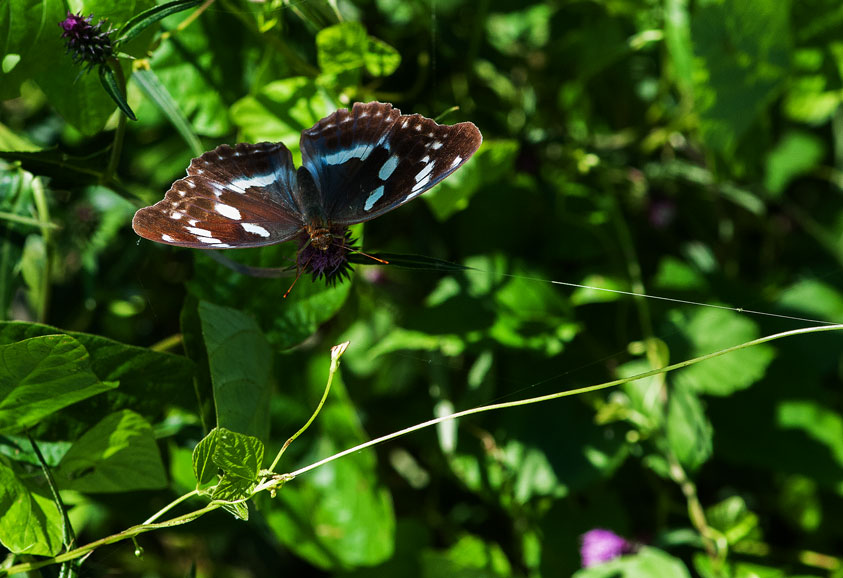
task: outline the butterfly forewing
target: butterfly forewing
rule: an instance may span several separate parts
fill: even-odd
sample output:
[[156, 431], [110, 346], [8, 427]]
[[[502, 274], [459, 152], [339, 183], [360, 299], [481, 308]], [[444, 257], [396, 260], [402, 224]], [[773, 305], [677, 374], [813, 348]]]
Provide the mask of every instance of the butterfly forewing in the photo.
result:
[[133, 228], [138, 235], [151, 240], [174, 245], [197, 248], [255, 247], [283, 242], [296, 235], [304, 226], [293, 193], [295, 189], [295, 173], [290, 152], [280, 143], [259, 143], [254, 145], [241, 143], [233, 147], [223, 145], [194, 159], [187, 171], [188, 176], [175, 182], [162, 201], [138, 211], [133, 220]]
[[465, 163], [481, 145], [482, 138], [478, 129], [471, 122], [448, 126], [439, 124], [418, 114], [403, 116], [389, 104], [374, 102], [354, 105], [351, 111], [343, 109], [324, 119], [302, 134], [301, 145], [304, 165], [314, 177], [321, 191], [323, 209], [328, 220], [336, 225], [348, 225], [370, 220], [411, 200], [432, 187]]

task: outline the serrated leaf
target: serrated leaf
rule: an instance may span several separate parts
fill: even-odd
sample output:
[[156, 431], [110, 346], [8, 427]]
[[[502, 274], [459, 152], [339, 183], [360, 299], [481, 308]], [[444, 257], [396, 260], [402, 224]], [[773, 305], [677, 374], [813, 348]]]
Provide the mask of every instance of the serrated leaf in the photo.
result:
[[300, 77], [294, 77], [267, 83], [254, 95], [240, 99], [231, 106], [231, 119], [240, 128], [242, 139], [250, 142], [269, 141], [282, 141], [294, 154], [298, 151], [298, 147], [301, 131], [308, 128], [337, 108], [337, 100], [332, 96], [312, 78]]
[[266, 440], [269, 433], [269, 414], [272, 368], [272, 350], [254, 319], [235, 309], [218, 306], [202, 300], [198, 307], [212, 380], [218, 427]]
[[250, 481], [256, 481], [263, 463], [264, 451], [264, 444], [256, 437], [245, 435], [222, 428], [217, 428], [216, 442], [213, 457], [214, 463], [228, 475]]
[[123, 410], [106, 417], [77, 440], [64, 457], [55, 473], [56, 481], [62, 489], [71, 489], [83, 492], [118, 492], [164, 488], [167, 484], [167, 478], [152, 428], [149, 423], [136, 413], [129, 410]]
[[368, 39], [365, 28], [359, 22], [345, 22], [322, 29], [316, 34], [317, 59], [321, 70], [326, 74], [332, 75], [363, 67], [366, 63], [365, 58], [368, 46]]
[[216, 450], [218, 430], [215, 428], [204, 437], [195, 447], [192, 454], [193, 471], [198, 485], [203, 485], [211, 482], [215, 477], [219, 469], [213, 461], [213, 456]]
[[223, 508], [234, 515], [238, 519], [246, 521], [249, 519], [249, 512], [248, 503], [240, 500], [247, 500], [252, 494], [255, 483], [251, 481], [227, 475], [224, 475], [216, 487], [212, 495], [212, 499], [231, 502], [223, 505]]
[[91, 369], [90, 360], [87, 350], [75, 338], [65, 335], [49, 335], [0, 346], [0, 433], [14, 433], [32, 426], [58, 410], [87, 398], [117, 387], [117, 383], [101, 382]]
[[401, 57], [399, 52], [393, 47], [379, 39], [372, 37], [368, 37], [368, 46], [364, 58], [365, 67], [368, 73], [377, 77], [384, 77], [392, 74], [399, 68], [401, 61]]
[[681, 384], [673, 384], [669, 390], [668, 408], [665, 426], [667, 440], [669, 447], [680, 462], [689, 469], [694, 470], [704, 463], [710, 456], [712, 452], [712, 430], [711, 425], [706, 416], [701, 402], [695, 393], [688, 387]]
[[695, 54], [694, 93], [695, 103], [700, 112], [700, 128], [703, 138], [710, 147], [726, 154], [736, 147], [738, 141], [774, 98], [786, 79], [790, 56], [789, 35], [790, 3], [764, 0], [726, 0], [721, 2], [708, 2], [699, 6], [691, 20], [692, 38]]
[[[725, 396], [749, 387], [763, 376], [768, 365], [775, 357], [775, 351], [770, 345], [762, 344], [730, 353], [714, 360], [701, 363], [674, 372], [672, 380], [677, 384], [683, 384], [702, 394]], [[687, 314], [673, 312], [671, 319], [690, 345], [671, 352], [671, 357], [692, 358], [756, 339], [758, 335], [757, 325], [745, 316], [728, 310], [707, 309]]]

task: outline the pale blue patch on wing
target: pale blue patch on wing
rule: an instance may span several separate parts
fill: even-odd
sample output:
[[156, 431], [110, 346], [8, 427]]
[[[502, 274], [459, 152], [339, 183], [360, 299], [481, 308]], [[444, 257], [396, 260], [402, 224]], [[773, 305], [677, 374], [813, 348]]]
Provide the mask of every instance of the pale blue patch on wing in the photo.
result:
[[368, 157], [372, 149], [372, 143], [360, 143], [351, 148], [339, 150], [335, 152], [325, 155], [324, 162], [329, 165], [343, 164], [356, 157], [362, 161]]
[[378, 174], [379, 178], [384, 181], [388, 179], [392, 174], [397, 167], [400, 159], [398, 155], [393, 154], [383, 165], [380, 170]]
[[373, 208], [374, 204], [383, 196], [384, 192], [384, 187], [385, 186], [381, 185], [371, 192], [366, 201], [364, 205], [364, 210], [369, 211]]

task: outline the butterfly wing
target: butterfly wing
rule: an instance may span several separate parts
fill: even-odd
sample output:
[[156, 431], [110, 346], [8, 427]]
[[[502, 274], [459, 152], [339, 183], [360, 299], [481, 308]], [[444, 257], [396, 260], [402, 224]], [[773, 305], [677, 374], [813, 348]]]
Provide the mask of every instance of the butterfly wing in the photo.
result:
[[418, 114], [403, 116], [388, 103], [355, 103], [351, 111], [342, 108], [302, 133], [301, 142], [303, 165], [313, 176], [322, 195], [321, 202], [329, 222], [339, 225], [348, 225], [370, 220], [411, 200], [429, 189], [456, 170], [474, 154], [482, 142], [482, 136], [474, 124], [467, 122], [451, 125], [441, 125]]
[[294, 237], [304, 227], [301, 212], [294, 198], [296, 178], [290, 151], [282, 143], [260, 143], [252, 144], [222, 145], [192, 160], [187, 172], [188, 176], [175, 182], [162, 200], [152, 206], [140, 209], [133, 218], [132, 227], [138, 235], [156, 242], [192, 248], [207, 248], [254, 247], [278, 243]]

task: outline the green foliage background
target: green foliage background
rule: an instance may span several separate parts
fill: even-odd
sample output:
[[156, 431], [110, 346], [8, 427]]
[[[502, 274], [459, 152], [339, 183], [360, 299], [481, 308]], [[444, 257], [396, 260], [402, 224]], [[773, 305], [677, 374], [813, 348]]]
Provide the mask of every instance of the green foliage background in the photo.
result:
[[[254, 437], [271, 457], [310, 415], [324, 387], [332, 344], [351, 341], [327, 405], [312, 428], [284, 455], [279, 471], [291, 471], [377, 436], [456, 410], [580, 387], [638, 373], [813, 322], [750, 314], [730, 307], [822, 321], [843, 321], [843, 6], [833, 0], [607, 0], [520, 2], [506, 0], [210, 1], [161, 20], [120, 47], [129, 103], [139, 120], [125, 124], [95, 73], [83, 74], [66, 53], [58, 25], [68, 10], [107, 19], [116, 29], [154, 4], [153, 0], [0, 0], [0, 422], [0, 541], [15, 562], [62, 551], [62, 523], [25, 433], [35, 439], [56, 479], [81, 544], [133, 526], [196, 485], [190, 452], [215, 425]], [[102, 548], [83, 564], [84, 572], [153, 576], [527, 576], [843, 577], [843, 404], [839, 334], [829, 332], [778, 341], [610, 390], [448, 422], [320, 467], [231, 513], [215, 512], [191, 524], [140, 536], [141, 559], [126, 542]], [[465, 272], [358, 265], [352, 281], [332, 289], [303, 278], [285, 301], [289, 278], [263, 279], [236, 274], [202, 253], [139, 241], [129, 226], [134, 210], [159, 200], [193, 157], [222, 143], [282, 140], [298, 158], [298, 134], [340, 106], [376, 99], [450, 123], [471, 119], [485, 135], [482, 148], [468, 164], [420, 200], [356, 229], [366, 251], [413, 254], [471, 266]], [[588, 570], [580, 569], [579, 535], [601, 526], [640, 543], [638, 553]], [[225, 252], [245, 265], [282, 268], [292, 261], [292, 246]], [[726, 306], [717, 309], [596, 291], [595, 287]]]

